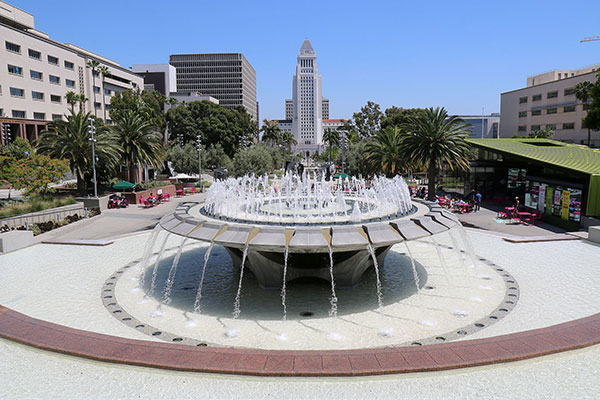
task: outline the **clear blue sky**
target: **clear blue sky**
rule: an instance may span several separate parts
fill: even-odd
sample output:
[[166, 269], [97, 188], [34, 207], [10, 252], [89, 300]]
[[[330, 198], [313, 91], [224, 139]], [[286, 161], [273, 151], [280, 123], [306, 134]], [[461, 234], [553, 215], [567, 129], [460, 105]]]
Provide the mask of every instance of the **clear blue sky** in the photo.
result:
[[257, 71], [257, 96], [260, 103], [260, 118], [284, 118], [284, 99], [289, 98], [297, 53], [305, 37], [309, 38], [315, 50], [323, 85], [323, 95], [331, 100], [331, 118], [348, 118], [370, 99], [384, 109], [392, 105], [403, 107], [445, 106], [452, 114], [480, 114], [484, 106], [486, 114], [500, 111], [500, 93], [525, 86], [527, 76], [553, 69], [575, 69], [600, 62], [600, 42], [578, 43], [581, 38], [600, 35], [600, 0], [563, 1], [491, 0], [467, 1], [261, 1], [105, 0], [101, 1], [71, 0], [7, 0], [12, 4], [35, 15], [36, 27], [60, 42], [70, 42], [115, 60], [125, 67], [146, 63], [168, 63], [168, 56], [173, 53], [242, 52]]

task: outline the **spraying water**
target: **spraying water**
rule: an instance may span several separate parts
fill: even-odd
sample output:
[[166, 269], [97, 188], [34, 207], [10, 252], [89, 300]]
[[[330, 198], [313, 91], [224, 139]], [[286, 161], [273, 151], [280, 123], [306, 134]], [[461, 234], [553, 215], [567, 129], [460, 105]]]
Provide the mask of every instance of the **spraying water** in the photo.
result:
[[337, 301], [338, 301], [335, 290], [335, 285], [333, 271], [333, 264], [334, 266], [333, 258], [333, 254], [332, 249], [330, 245], [328, 245], [328, 249], [330, 262], [330, 269], [331, 289], [332, 295], [330, 300], [331, 308], [329, 312], [329, 317], [337, 317]]
[[139, 286], [143, 288], [145, 277], [145, 270], [147, 269], [152, 251], [160, 231], [160, 224], [157, 224], [153, 230], [150, 237], [145, 246], [142, 261], [140, 265]]
[[200, 304], [202, 296], [202, 288], [204, 280], [206, 269], [208, 262], [214, 243], [211, 243], [208, 248], [204, 256], [204, 261], [201, 278], [197, 292], [196, 298], [194, 304], [194, 312], [199, 314], [201, 311]]
[[240, 306], [241, 300], [242, 280], [243, 282], [244, 267], [247, 256], [248, 249], [248, 245], [246, 245], [243, 252], [242, 260], [240, 268], [240, 277], [239, 281], [238, 288], [234, 304], [233, 318], [236, 319], [238, 318], [241, 312]]
[[285, 321], [287, 317], [286, 296], [286, 277], [287, 273], [288, 257], [288, 252], [289, 248], [286, 244], [284, 251], [284, 257], [283, 278], [281, 294], [283, 310], [283, 320]]
[[165, 238], [162, 244], [158, 255], [153, 268], [152, 278], [150, 291], [149, 296], [152, 296], [155, 290], [157, 273], [159, 264], [165, 250], [167, 242], [170, 236], [170, 233], [168, 233]]
[[184, 237], [180, 245], [170, 270], [169, 273], [163, 294], [163, 298], [162, 300], [164, 304], [169, 304], [171, 301], [171, 294], [175, 276], [176, 274], [178, 265], [181, 257], [182, 251], [186, 242], [189, 239], [186, 237]]
[[411, 264], [413, 275], [414, 280], [415, 282], [416, 292], [417, 294], [420, 288], [420, 281], [416, 268], [416, 264], [413, 257], [407, 242], [405, 240], [404, 243], [411, 262]]
[[380, 278], [378, 262], [376, 256], [375, 252], [371, 244], [367, 244], [367, 248], [373, 260], [375, 272], [376, 274], [376, 286], [378, 303], [378, 307], [379, 309], [383, 308], [382, 289]]

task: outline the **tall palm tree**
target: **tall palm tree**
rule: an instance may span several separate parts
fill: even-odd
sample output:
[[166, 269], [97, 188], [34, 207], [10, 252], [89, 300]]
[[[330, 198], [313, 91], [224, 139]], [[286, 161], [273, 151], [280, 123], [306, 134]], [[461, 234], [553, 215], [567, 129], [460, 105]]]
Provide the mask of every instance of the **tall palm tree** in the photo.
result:
[[155, 125], [141, 114], [132, 110], [127, 109], [115, 122], [115, 125], [111, 127], [120, 150], [120, 160], [128, 166], [129, 180], [135, 181], [134, 170], [135, 165], [148, 165], [157, 166], [161, 164], [163, 156], [162, 138]]
[[97, 71], [101, 74], [102, 78], [102, 82], [101, 93], [103, 108], [103, 121], [106, 122], [106, 105], [105, 101], [104, 84], [105, 77], [106, 75], [110, 75], [110, 71], [107, 66], [101, 65], [97, 67]]
[[74, 107], [78, 100], [78, 94], [72, 91], [68, 91], [65, 96], [67, 103], [70, 104], [71, 108], [71, 112], [74, 113]]
[[296, 145], [297, 143], [293, 135], [290, 131], [282, 131], [280, 135], [280, 141], [283, 146], [289, 151], [291, 151], [292, 147]]
[[418, 168], [423, 168], [427, 171], [428, 179], [428, 199], [433, 201], [435, 194], [435, 183], [439, 169], [444, 162], [452, 169], [468, 169], [470, 156], [470, 147], [466, 140], [469, 134], [468, 125], [457, 116], [449, 116], [444, 108], [432, 108], [425, 109], [423, 115], [410, 117], [402, 142], [402, 150], [406, 156], [410, 166]]
[[92, 91], [93, 97], [93, 101], [91, 102], [95, 103], [92, 106], [94, 110], [94, 115], [97, 116], [96, 114], [95, 99], [96, 101], [95, 89], [94, 91], [95, 83], [96, 73], [100, 65], [99, 61], [92, 59], [91, 59], [86, 62], [86, 67], [91, 69], [92, 71], [93, 83]]
[[[77, 179], [77, 190], [79, 194], [86, 194], [86, 176], [90, 176], [92, 169], [92, 152], [88, 129], [91, 113], [80, 112], [68, 115], [66, 120], [56, 120], [49, 122], [46, 130], [42, 131], [36, 143], [37, 152], [56, 158], [69, 160], [71, 170], [75, 172]], [[108, 169], [116, 167], [119, 157], [119, 151], [112, 136], [103, 123], [96, 119], [95, 152], [100, 168]]]
[[261, 129], [263, 133], [262, 140], [263, 141], [272, 145], [276, 145], [281, 143], [281, 131], [278, 125], [272, 121], [265, 120], [263, 120], [263, 125]]
[[[582, 102], [584, 111], [586, 108], [587, 102], [590, 96], [592, 89], [594, 85], [588, 81], [584, 81], [579, 83], [575, 86], [575, 92], [576, 98]], [[588, 129], [588, 147], [591, 147], [591, 134], [589, 126]]]
[[338, 131], [337, 130], [333, 130], [330, 128], [326, 128], [326, 129], [323, 135], [323, 141], [327, 143], [328, 144], [329, 154], [329, 160], [330, 164], [331, 162], [332, 155], [331, 154], [333, 146], [339, 146], [340, 142], [340, 136]]
[[367, 162], [373, 171], [381, 171], [388, 177], [392, 177], [406, 168], [407, 162], [406, 156], [402, 150], [402, 144], [403, 136], [401, 131], [396, 127], [390, 127], [378, 132], [373, 139], [366, 143]]
[[81, 93], [76, 95], [76, 100], [79, 104], [79, 112], [83, 112], [84, 110], [84, 103], [88, 100], [83, 93]]

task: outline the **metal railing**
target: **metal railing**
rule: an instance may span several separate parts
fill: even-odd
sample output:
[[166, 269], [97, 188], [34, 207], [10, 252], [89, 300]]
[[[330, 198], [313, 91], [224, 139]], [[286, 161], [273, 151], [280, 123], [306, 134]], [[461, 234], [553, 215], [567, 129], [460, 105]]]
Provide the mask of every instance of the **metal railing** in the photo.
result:
[[50, 221], [59, 221], [64, 219], [70, 215], [77, 214], [83, 218], [85, 212], [83, 203], [69, 205], [55, 208], [16, 216], [3, 219], [0, 220], [0, 226], [8, 226], [14, 228], [22, 226], [26, 226], [31, 224]]

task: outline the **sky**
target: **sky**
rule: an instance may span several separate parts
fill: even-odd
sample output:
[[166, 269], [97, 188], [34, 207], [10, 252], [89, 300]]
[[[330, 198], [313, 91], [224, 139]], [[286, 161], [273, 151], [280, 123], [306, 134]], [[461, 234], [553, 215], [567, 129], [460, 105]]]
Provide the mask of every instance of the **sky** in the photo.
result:
[[323, 96], [330, 99], [330, 118], [348, 118], [370, 100], [379, 104], [383, 110], [393, 105], [404, 108], [437, 106], [444, 107], [452, 114], [463, 115], [500, 112], [500, 93], [524, 87], [528, 76], [555, 69], [574, 69], [600, 63], [600, 41], [579, 43], [585, 37], [600, 36], [600, 0], [560, 1], [549, 0], [409, 1], [297, 1], [111, 0], [96, 1], [78, 0], [7, 0], [12, 4], [34, 15], [36, 27], [57, 41], [72, 43], [116, 61], [126, 68], [134, 64], [168, 63], [170, 53], [241, 52], [256, 70], [260, 119], [284, 119], [284, 100], [290, 96], [297, 55], [304, 38], [308, 38], [316, 52]]

